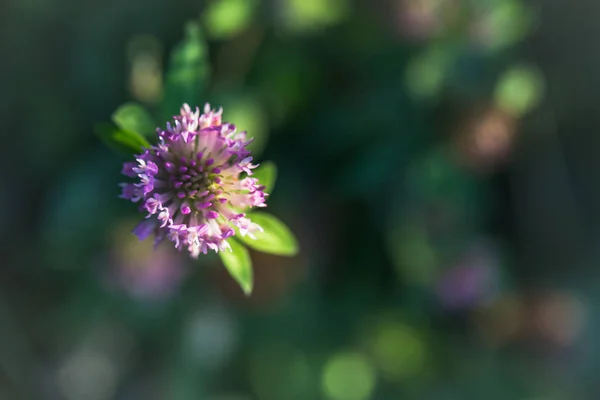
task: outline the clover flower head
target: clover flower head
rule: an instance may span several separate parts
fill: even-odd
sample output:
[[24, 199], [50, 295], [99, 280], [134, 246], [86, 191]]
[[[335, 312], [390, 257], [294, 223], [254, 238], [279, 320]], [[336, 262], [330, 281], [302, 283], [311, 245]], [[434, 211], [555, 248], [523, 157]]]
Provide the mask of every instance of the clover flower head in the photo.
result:
[[194, 258], [210, 249], [217, 252], [230, 249], [227, 239], [237, 234], [253, 237], [253, 233], [263, 229], [246, 216], [246, 211], [253, 207], [265, 207], [266, 194], [256, 178], [252, 178], [252, 170], [259, 165], [252, 164], [252, 158], [247, 146], [251, 141], [247, 139], [246, 132], [238, 132], [233, 124], [222, 123], [222, 109], [214, 110], [206, 103], [202, 114], [199, 108], [193, 110], [185, 103], [178, 114], [166, 125], [166, 129], [157, 128], [158, 143], [136, 156], [136, 161], [124, 163], [122, 174], [134, 178], [135, 182], [121, 184], [122, 192], [120, 197], [140, 204], [140, 211], [147, 213], [146, 219], [134, 229], [134, 233], [142, 240], [155, 233], [155, 245], [166, 239], [172, 242], [178, 250], [187, 249]]

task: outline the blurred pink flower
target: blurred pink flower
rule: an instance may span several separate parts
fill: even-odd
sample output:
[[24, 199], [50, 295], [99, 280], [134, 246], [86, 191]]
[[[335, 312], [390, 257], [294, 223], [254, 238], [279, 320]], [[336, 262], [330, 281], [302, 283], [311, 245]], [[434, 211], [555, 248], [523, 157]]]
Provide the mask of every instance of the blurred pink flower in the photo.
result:
[[411, 38], [425, 40], [436, 36], [442, 32], [451, 23], [458, 8], [456, 0], [396, 0], [395, 4], [395, 9], [396, 25], [401, 33]]
[[109, 251], [108, 259], [110, 267], [106, 270], [105, 281], [108, 287], [128, 293], [131, 297], [141, 300], [165, 300], [176, 292], [187, 273], [186, 261], [179, 256], [177, 251], [170, 246], [164, 245], [159, 246], [152, 252], [152, 242], [139, 242], [135, 236], [130, 235], [129, 224], [124, 224], [128, 226], [119, 227], [114, 234], [114, 245]]
[[117, 275], [118, 284], [134, 297], [142, 299], [154, 299], [167, 297], [172, 293], [177, 290], [181, 282], [185, 275], [185, 270], [181, 262], [176, 255], [171, 252], [167, 251], [166, 247], [163, 246], [154, 252], [154, 256], [149, 259], [143, 260], [139, 260], [119, 265]]
[[438, 282], [436, 290], [439, 298], [445, 308], [452, 309], [461, 309], [470, 308], [480, 305], [488, 300], [497, 293], [498, 283], [498, 255], [490, 244], [484, 243], [477, 243], [469, 248], [458, 263], [443, 273]]

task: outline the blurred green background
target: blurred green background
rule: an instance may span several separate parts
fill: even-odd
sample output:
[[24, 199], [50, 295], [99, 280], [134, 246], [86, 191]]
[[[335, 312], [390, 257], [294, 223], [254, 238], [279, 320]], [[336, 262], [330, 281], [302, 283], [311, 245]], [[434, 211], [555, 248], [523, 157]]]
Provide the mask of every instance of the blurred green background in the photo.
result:
[[[600, 115], [598, 111], [600, 3], [594, 1], [520, 0], [108, 0], [7, 0], [0, 2], [0, 118], [5, 148], [0, 164], [0, 224], [2, 264], [0, 271], [0, 399], [56, 400], [397, 400], [572, 400], [600, 398], [599, 318], [600, 260]], [[122, 103], [137, 102], [148, 109], [161, 127], [182, 99], [224, 107], [224, 118], [255, 137], [254, 150], [257, 161], [273, 160], [279, 167], [278, 183], [269, 200], [269, 210], [292, 228], [301, 244], [300, 255], [290, 258], [254, 253], [255, 291], [247, 299], [213, 254], [194, 261], [165, 244], [152, 253], [150, 241], [140, 243], [130, 231], [142, 217], [132, 204], [117, 198], [122, 159], [103, 145], [93, 133]]]

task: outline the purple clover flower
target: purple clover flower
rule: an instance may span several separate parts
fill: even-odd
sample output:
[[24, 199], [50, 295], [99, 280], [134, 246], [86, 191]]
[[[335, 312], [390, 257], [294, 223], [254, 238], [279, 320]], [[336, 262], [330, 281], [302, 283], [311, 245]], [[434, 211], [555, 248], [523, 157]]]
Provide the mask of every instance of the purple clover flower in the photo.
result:
[[198, 108], [194, 111], [185, 103], [172, 123], [167, 123], [166, 131], [158, 128], [159, 143], [136, 156], [136, 161], [124, 163], [122, 174], [135, 179], [136, 183], [121, 183], [122, 193], [120, 197], [140, 204], [140, 211], [147, 213], [146, 219], [133, 230], [141, 241], [155, 233], [155, 246], [166, 238], [180, 250], [186, 248], [194, 258], [210, 249], [216, 251], [230, 249], [227, 238], [234, 236], [237, 228], [240, 235], [254, 238], [253, 232], [262, 231], [260, 226], [250, 221], [245, 213], [250, 207], [266, 207], [264, 189], [252, 175], [252, 170], [259, 165], [254, 165], [247, 146], [251, 141], [246, 139], [246, 132], [237, 132], [233, 124], [221, 123], [222, 109], [212, 110], [207, 103], [202, 114]]

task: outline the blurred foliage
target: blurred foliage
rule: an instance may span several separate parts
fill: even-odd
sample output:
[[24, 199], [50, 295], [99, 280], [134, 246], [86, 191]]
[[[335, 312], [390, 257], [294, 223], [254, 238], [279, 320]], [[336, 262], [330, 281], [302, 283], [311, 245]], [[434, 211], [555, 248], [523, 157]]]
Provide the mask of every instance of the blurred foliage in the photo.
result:
[[253, 9], [256, 8], [256, 1], [252, 0], [217, 0], [209, 3], [203, 14], [202, 18], [207, 31], [212, 38], [219, 39], [226, 39], [242, 32], [248, 27], [252, 19]]
[[165, 81], [165, 88], [161, 106], [160, 120], [168, 121], [172, 115], [176, 115], [183, 103], [200, 105], [204, 104], [205, 88], [210, 69], [210, 65], [203, 33], [198, 23], [188, 21], [185, 26], [185, 39], [181, 41], [171, 53]]
[[503, 74], [500, 78], [495, 91], [495, 100], [499, 108], [518, 117], [522, 116], [540, 102], [543, 92], [543, 79], [540, 73], [536, 69], [520, 66], [511, 69]]
[[[592, 28], [600, 14], [600, 6], [567, 4], [560, 7], [521, 0], [255, 0], [84, 2], [10, 0], [0, 5], [1, 50], [10, 55], [0, 68], [11, 77], [3, 85], [0, 111], [9, 146], [0, 180], [1, 230], [6, 248], [0, 295], [0, 399], [133, 400], [207, 400], [596, 399], [599, 392], [595, 377], [600, 361], [594, 310], [600, 303], [597, 274], [600, 190], [597, 184], [596, 60]], [[165, 244], [153, 251], [151, 241], [139, 242], [130, 232], [140, 216], [132, 205], [118, 198], [121, 160], [152, 141], [156, 126], [163, 126], [182, 104], [224, 106], [224, 118], [254, 137], [253, 150], [261, 168], [255, 172], [270, 194], [267, 211], [254, 216], [271, 230], [222, 259], [211, 253], [194, 262]], [[125, 155], [116, 155], [104, 148], [97, 135]]]
[[255, 233], [256, 239], [252, 239], [241, 235], [240, 240], [246, 245], [256, 250], [272, 254], [291, 256], [298, 254], [298, 246], [296, 238], [285, 224], [274, 216], [263, 212], [253, 211], [248, 213], [249, 218], [263, 228], [263, 231]]
[[[106, 123], [104, 124], [99, 124], [96, 128], [96, 132], [100, 139], [106, 143], [111, 148], [124, 154], [139, 154], [142, 150], [150, 145], [148, 141], [140, 134], [138, 130], [129, 130], [112, 126], [111, 124]], [[135, 129], [139, 129], [138, 123], [128, 124], [119, 117], [121, 126], [129, 126]]]
[[113, 113], [112, 120], [120, 129], [135, 132], [145, 136], [150, 136], [156, 134], [156, 126], [152, 118], [142, 106], [134, 103], [128, 103], [121, 106]]

